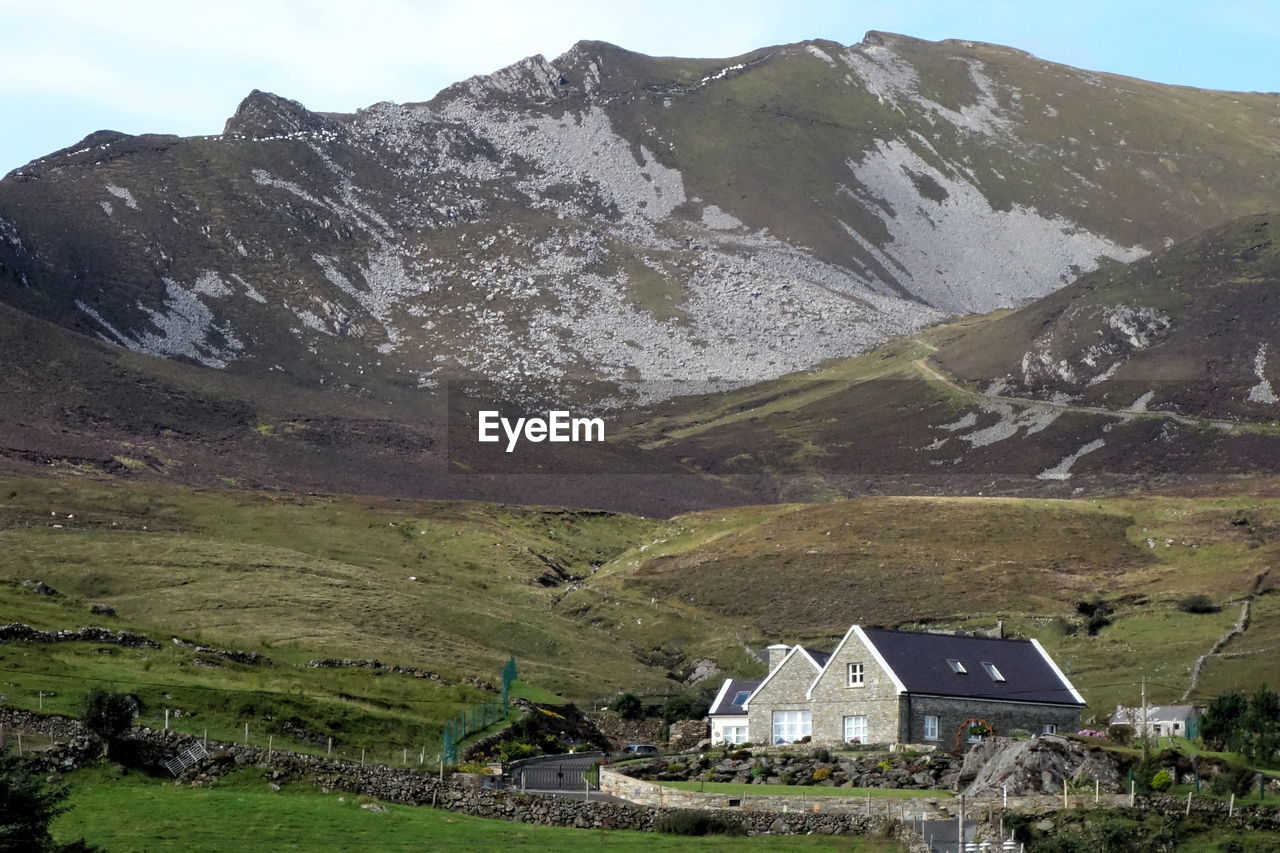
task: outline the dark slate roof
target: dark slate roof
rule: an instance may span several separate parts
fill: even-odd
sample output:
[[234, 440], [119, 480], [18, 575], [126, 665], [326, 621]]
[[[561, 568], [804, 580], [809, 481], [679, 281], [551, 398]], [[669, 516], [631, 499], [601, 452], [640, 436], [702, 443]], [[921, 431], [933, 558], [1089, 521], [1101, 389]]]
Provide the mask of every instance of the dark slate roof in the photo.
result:
[[[908, 693], [1079, 705], [1069, 686], [1029, 641], [870, 629], [864, 629], [866, 635], [904, 685]], [[984, 669], [983, 662], [994, 664], [1005, 680], [996, 682]], [[949, 659], [959, 661], [968, 673], [958, 675], [948, 663]]]
[[722, 699], [708, 711], [709, 715], [745, 715], [746, 711], [742, 707], [740, 703], [734, 703], [733, 700], [740, 694], [745, 693], [747, 697], [759, 687], [761, 680], [743, 680], [735, 679], [730, 681], [728, 690], [724, 691]]
[[825, 666], [831, 657], [832, 653], [819, 651], [813, 649], [808, 647], [803, 647], [805, 652], [810, 655], [820, 668]]

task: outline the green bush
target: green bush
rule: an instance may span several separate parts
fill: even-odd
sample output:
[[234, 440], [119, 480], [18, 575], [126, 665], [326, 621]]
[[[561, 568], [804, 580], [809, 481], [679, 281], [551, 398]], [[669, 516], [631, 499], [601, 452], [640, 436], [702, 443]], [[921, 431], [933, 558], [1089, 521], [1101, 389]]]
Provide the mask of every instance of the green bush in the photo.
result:
[[1212, 776], [1210, 782], [1210, 791], [1217, 796], [1226, 796], [1233, 793], [1239, 797], [1247, 796], [1253, 790], [1256, 776], [1255, 772], [1243, 766], [1235, 765], [1225, 769], [1221, 770]]
[[1031, 738], [1030, 732], [1024, 729], [1016, 728], [1011, 730], [1007, 733], [1010, 738], [1019, 740]]
[[1134, 735], [1134, 729], [1131, 725], [1123, 724], [1114, 724], [1107, 727], [1107, 738], [1119, 745], [1127, 745], [1131, 743]]
[[814, 753], [814, 759], [822, 763], [830, 763], [831, 759], [830, 753], [828, 749], [820, 747]]
[[744, 749], [740, 749], [731, 753], [727, 756], [732, 760], [737, 761], [749, 760], [752, 756], [752, 753], [748, 750]]
[[813, 771], [813, 782], [821, 782], [830, 778], [831, 774], [831, 768], [827, 767], [819, 767]]
[[522, 742], [504, 742], [499, 747], [499, 756], [503, 762], [510, 762], [539, 755], [542, 752], [539, 748], [531, 744]]
[[722, 835], [729, 836], [738, 836], [745, 835], [745, 829], [740, 822], [727, 817], [703, 810], [681, 809], [660, 817], [654, 826], [658, 832], [675, 835], [692, 836]]
[[1215, 604], [1209, 596], [1204, 594], [1195, 594], [1186, 597], [1178, 601], [1177, 605], [1180, 610], [1187, 613], [1196, 614], [1206, 614], [1219, 612], [1222, 608]]
[[1151, 790], [1158, 792], [1162, 792], [1167, 790], [1173, 785], [1173, 779], [1167, 769], [1161, 769], [1152, 776], [1150, 783]]
[[615, 712], [624, 719], [633, 720], [641, 718], [643, 715], [642, 703], [638, 697], [629, 693], [622, 693], [613, 703], [610, 707]]
[[489, 775], [493, 772], [484, 761], [475, 760], [458, 765], [457, 771], [461, 773], [465, 773], [485, 775]]

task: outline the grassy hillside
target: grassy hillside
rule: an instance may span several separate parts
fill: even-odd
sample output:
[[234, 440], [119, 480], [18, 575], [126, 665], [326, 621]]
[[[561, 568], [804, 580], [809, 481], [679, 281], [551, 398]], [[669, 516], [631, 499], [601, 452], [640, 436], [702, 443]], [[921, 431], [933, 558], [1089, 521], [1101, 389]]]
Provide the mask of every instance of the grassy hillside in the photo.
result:
[[[196, 490], [72, 480], [7, 478], [0, 487], [0, 618], [52, 629], [97, 624], [140, 632], [163, 644], [160, 650], [128, 650], [92, 643], [0, 645], [11, 702], [34, 709], [46, 690], [45, 709], [70, 710], [78, 696], [77, 682], [100, 680], [140, 692], [157, 720], [166, 706], [198, 712], [176, 726], [233, 731], [247, 719], [298, 717], [303, 733], [341, 734], [346, 743], [428, 742], [460, 704], [485, 698], [465, 677], [493, 680], [508, 654], [516, 654], [524, 680], [588, 703], [619, 689], [654, 695], [674, 694], [694, 661], [705, 657], [742, 676], [761, 671], [746, 647], [779, 640], [831, 644], [852, 622], [895, 627], [989, 627], [1002, 618], [1007, 629], [1040, 638], [1057, 653], [1097, 712], [1128, 699], [1141, 675], [1151, 679], [1153, 698], [1173, 702], [1189, 687], [1190, 669], [1251, 603], [1252, 618], [1245, 633], [1207, 661], [1196, 696], [1280, 679], [1270, 654], [1280, 627], [1273, 566], [1280, 543], [1280, 499], [1269, 497], [1126, 497], [1102, 499], [890, 498], [733, 508], [652, 521], [631, 516], [526, 507]], [[438, 672], [444, 684], [399, 675], [300, 667], [315, 657], [371, 658]], [[211, 646], [261, 651], [270, 662], [239, 665], [168, 642], [175, 635]], [[1077, 605], [1097, 598], [1109, 603], [1112, 622], [1090, 637]], [[1217, 613], [1187, 614], [1177, 604], [1200, 592], [1222, 607]], [[43, 598], [18, 585], [24, 579], [42, 579], [62, 594]], [[89, 614], [91, 602], [114, 606], [116, 618]], [[295, 737], [276, 723], [261, 730]]]

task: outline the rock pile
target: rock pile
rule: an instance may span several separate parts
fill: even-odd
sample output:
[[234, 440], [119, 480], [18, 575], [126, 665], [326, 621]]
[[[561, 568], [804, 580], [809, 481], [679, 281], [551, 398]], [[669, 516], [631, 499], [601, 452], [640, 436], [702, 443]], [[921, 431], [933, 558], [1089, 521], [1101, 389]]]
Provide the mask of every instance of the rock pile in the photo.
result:
[[115, 631], [101, 627], [91, 626], [75, 630], [60, 630], [48, 632], [20, 623], [10, 623], [0, 627], [0, 643], [11, 642], [51, 643], [64, 642], [89, 642], [116, 645], [128, 648], [160, 648], [159, 644], [142, 635], [126, 631]]
[[826, 753], [796, 754], [789, 752], [762, 752], [755, 754], [746, 749], [724, 755], [717, 752], [687, 757], [679, 756], [618, 768], [627, 775], [651, 781], [689, 781], [699, 779], [708, 772], [707, 781], [765, 785], [813, 785], [826, 787], [907, 789], [922, 790], [951, 788], [959, 769], [959, 759], [945, 753], [914, 755], [903, 753]]

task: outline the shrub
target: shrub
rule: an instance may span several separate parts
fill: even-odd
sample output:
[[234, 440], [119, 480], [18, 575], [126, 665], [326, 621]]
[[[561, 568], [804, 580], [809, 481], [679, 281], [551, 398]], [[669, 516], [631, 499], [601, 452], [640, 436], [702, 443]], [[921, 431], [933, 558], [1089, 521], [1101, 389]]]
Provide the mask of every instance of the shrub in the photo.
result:
[[1150, 787], [1153, 791], [1160, 792], [1168, 790], [1173, 785], [1173, 779], [1167, 769], [1161, 769], [1152, 776], [1150, 783]]
[[1129, 745], [1132, 741], [1134, 729], [1131, 725], [1125, 724], [1112, 724], [1107, 727], [1106, 737], [1110, 740], [1122, 746]]
[[827, 767], [819, 767], [813, 771], [813, 782], [821, 782], [830, 778], [831, 774], [831, 768]]
[[1245, 766], [1235, 765], [1216, 773], [1210, 778], [1210, 791], [1218, 796], [1226, 796], [1233, 793], [1239, 797], [1247, 796], [1253, 789], [1256, 774]]
[[818, 748], [814, 753], [814, 759], [822, 763], [829, 763], [831, 759], [829, 750], [825, 748]]
[[744, 749], [740, 749], [728, 755], [728, 757], [735, 761], [741, 761], [750, 759], [752, 757], [752, 753], [748, 750]]
[[701, 719], [707, 711], [707, 705], [687, 696], [677, 696], [670, 698], [664, 703], [661, 714], [664, 721], [668, 723], [673, 723], [680, 720], [693, 719]]
[[129, 729], [132, 725], [137, 708], [137, 703], [133, 698], [125, 694], [110, 692], [94, 687], [86, 696], [83, 705], [83, 717], [86, 728], [105, 742], [109, 754], [112, 742]]
[[1092, 600], [1077, 602], [1077, 612], [1086, 618], [1086, 630], [1090, 636], [1096, 635], [1101, 628], [1111, 624], [1109, 617], [1114, 613], [1114, 607], [1095, 595]]
[[1027, 739], [1031, 737], [1030, 732], [1024, 729], [1016, 728], [1010, 730], [1008, 734], [1010, 738], [1021, 740], [1022, 739]]
[[485, 775], [490, 775], [492, 772], [488, 765], [482, 761], [477, 760], [468, 762], [458, 765], [457, 771], [461, 773], [465, 773]]
[[542, 751], [537, 747], [529, 743], [519, 742], [504, 742], [499, 747], [499, 756], [503, 762], [510, 762], [538, 755]]
[[655, 828], [660, 833], [687, 836], [699, 836], [714, 835], [737, 836], [745, 835], [745, 830], [741, 823], [733, 819], [707, 811], [691, 809], [680, 809], [663, 816], [656, 821]]
[[1186, 597], [1178, 601], [1177, 605], [1180, 610], [1187, 613], [1196, 614], [1202, 614], [1215, 613], [1220, 611], [1221, 607], [1215, 604], [1209, 596], [1204, 594], [1195, 594]]
[[642, 705], [639, 698], [632, 694], [628, 693], [622, 693], [613, 703], [610, 707], [615, 712], [624, 719], [632, 720], [639, 719], [643, 714]]
[[886, 758], [877, 763], [876, 768], [882, 772], [886, 772], [893, 766], [890, 760]]

